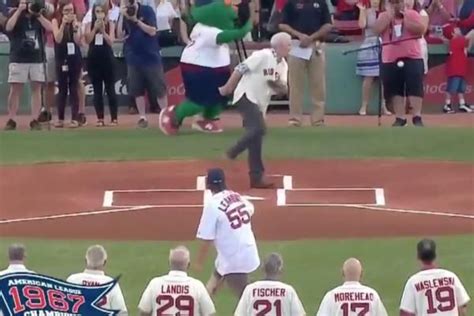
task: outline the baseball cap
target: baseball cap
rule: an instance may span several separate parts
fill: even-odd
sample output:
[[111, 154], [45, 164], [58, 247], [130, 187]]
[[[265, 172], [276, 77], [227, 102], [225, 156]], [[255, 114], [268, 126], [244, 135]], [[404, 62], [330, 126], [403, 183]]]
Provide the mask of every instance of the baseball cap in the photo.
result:
[[207, 184], [209, 185], [220, 186], [224, 187], [225, 185], [225, 176], [224, 171], [220, 168], [211, 168], [213, 169], [209, 169], [207, 175]]
[[417, 245], [417, 251], [418, 257], [421, 261], [426, 262], [431, 262], [435, 260], [436, 256], [436, 244], [434, 240], [428, 239], [422, 239]]

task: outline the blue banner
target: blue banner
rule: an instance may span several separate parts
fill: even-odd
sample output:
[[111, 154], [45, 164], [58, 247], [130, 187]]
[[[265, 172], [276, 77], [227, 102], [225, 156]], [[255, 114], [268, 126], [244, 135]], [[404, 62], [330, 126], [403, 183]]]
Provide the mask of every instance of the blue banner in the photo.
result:
[[117, 282], [117, 280], [98, 286], [87, 286], [72, 284], [65, 281], [47, 276], [32, 273], [20, 272], [0, 276], [0, 309], [4, 316], [104, 316], [110, 316], [117, 315], [118, 311], [107, 310], [100, 307], [100, 302], [105, 296], [114, 286]]

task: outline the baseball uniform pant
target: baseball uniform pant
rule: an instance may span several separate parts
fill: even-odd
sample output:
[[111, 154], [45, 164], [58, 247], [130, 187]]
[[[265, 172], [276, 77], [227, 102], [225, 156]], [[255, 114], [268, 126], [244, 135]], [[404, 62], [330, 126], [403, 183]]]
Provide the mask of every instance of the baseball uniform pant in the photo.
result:
[[222, 276], [216, 271], [214, 271], [214, 274], [217, 279], [221, 282], [225, 281], [233, 293], [240, 299], [247, 285], [249, 284], [248, 279], [248, 274], [246, 273], [231, 273], [224, 276]]
[[243, 119], [243, 125], [245, 129], [245, 132], [235, 145], [229, 149], [228, 154], [231, 159], [234, 159], [244, 151], [248, 149], [248, 161], [250, 180], [253, 183], [259, 182], [262, 178], [264, 173], [264, 167], [262, 159], [262, 152], [263, 138], [266, 132], [266, 127], [263, 115], [258, 106], [250, 101], [244, 94], [240, 100], [235, 104]]

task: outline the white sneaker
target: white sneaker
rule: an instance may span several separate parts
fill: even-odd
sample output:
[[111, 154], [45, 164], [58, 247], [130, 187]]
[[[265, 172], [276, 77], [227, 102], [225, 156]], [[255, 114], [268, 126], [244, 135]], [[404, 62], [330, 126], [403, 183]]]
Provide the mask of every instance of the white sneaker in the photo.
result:
[[473, 111], [470, 106], [465, 104], [461, 104], [460, 106], [459, 104], [459, 111], [467, 113], [472, 113]]

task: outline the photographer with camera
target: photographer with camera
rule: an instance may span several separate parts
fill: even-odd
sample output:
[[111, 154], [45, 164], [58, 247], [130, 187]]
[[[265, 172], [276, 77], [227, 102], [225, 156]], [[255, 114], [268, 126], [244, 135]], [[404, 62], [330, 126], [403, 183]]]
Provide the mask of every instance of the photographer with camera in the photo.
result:
[[157, 35], [156, 18], [154, 11], [150, 6], [143, 5], [133, 0], [125, 0], [128, 2], [122, 2], [121, 9], [121, 15], [118, 22], [117, 33], [119, 38], [124, 40], [124, 54], [127, 65], [128, 81], [128, 91], [135, 99], [140, 118], [137, 125], [142, 128], [146, 128], [148, 124], [146, 116], [145, 91], [146, 89], [149, 95], [157, 96], [158, 103], [162, 109], [167, 108], [167, 94], [163, 68]]
[[9, 119], [4, 130], [15, 130], [17, 125], [15, 119], [19, 107], [20, 97], [25, 83], [31, 82], [31, 113], [32, 119], [29, 126], [33, 130], [38, 130], [42, 128], [37, 120], [41, 106], [41, 86], [44, 81], [45, 77], [43, 65], [44, 59], [44, 32], [52, 29], [51, 23], [43, 16], [44, 4], [41, 0], [35, 0], [29, 1], [21, 0], [16, 9], [15, 9], [6, 23], [5, 29], [10, 41], [10, 57], [8, 81], [10, 85], [8, 100]]
[[64, 127], [65, 109], [69, 90], [71, 107], [71, 120], [70, 127], [75, 128], [80, 126], [79, 121], [79, 103], [78, 88], [82, 65], [82, 58], [80, 49], [81, 39], [80, 25], [71, 2], [60, 2], [56, 10], [55, 17], [52, 21], [55, 44], [55, 51], [56, 71], [58, 83], [58, 95], [57, 99], [58, 117], [58, 121], [55, 126], [59, 128]]

